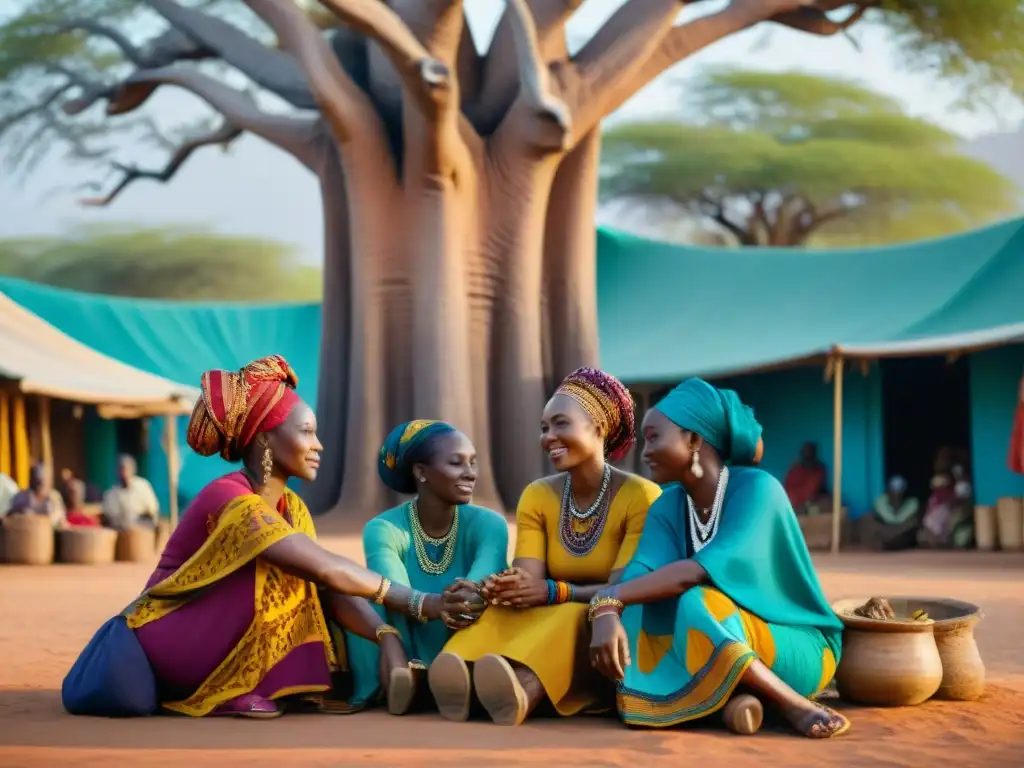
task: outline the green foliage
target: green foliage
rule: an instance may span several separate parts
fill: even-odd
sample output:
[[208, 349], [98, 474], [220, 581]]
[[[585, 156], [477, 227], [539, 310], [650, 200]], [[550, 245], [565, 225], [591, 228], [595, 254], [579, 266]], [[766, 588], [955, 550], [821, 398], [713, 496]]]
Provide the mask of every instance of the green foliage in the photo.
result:
[[259, 302], [319, 300], [321, 293], [320, 269], [301, 264], [289, 245], [252, 238], [220, 235], [208, 232], [184, 232], [166, 228], [142, 229], [90, 227], [66, 237], [0, 240], [0, 274], [84, 292], [147, 298]]
[[864, 244], [946, 234], [982, 224], [1016, 210], [1021, 192], [991, 166], [958, 153], [957, 136], [928, 121], [904, 114], [895, 102], [849, 80], [794, 73], [775, 74], [729, 70], [712, 71], [688, 88], [687, 102], [696, 115], [691, 123], [653, 122], [627, 124], [607, 132], [604, 142], [602, 196], [606, 199], [628, 198], [668, 204], [714, 218], [723, 215], [747, 232], [765, 223], [755, 221], [759, 205], [766, 207], [769, 229], [783, 199], [817, 217], [829, 211], [828, 220], [808, 227], [801, 235], [770, 238], [764, 233], [750, 239], [759, 243], [790, 244], [803, 243], [812, 232], [818, 241]]
[[960, 81], [963, 87], [964, 101], [969, 105], [981, 98], [984, 90], [994, 86], [1020, 96], [1024, 95], [1024, 2], [1020, 0], [881, 0], [878, 18], [887, 29], [905, 64], [914, 70], [931, 73], [937, 71], [942, 76]]

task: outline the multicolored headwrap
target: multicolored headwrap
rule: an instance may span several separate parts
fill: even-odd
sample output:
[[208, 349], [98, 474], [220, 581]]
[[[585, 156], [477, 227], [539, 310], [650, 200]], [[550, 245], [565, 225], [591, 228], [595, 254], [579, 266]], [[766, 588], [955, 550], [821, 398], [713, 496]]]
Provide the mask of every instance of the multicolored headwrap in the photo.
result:
[[735, 391], [717, 388], [700, 378], [691, 378], [679, 384], [653, 407], [682, 429], [695, 432], [716, 450], [723, 461], [736, 465], [754, 465], [759, 463], [763, 450], [762, 427], [755, 417], [753, 409], [743, 403]]
[[605, 454], [609, 460], [616, 461], [624, 457], [635, 443], [635, 404], [629, 391], [616, 377], [595, 368], [581, 367], [565, 378], [554, 394], [568, 396], [578, 403], [603, 430], [605, 435]]
[[209, 456], [218, 453], [230, 462], [240, 460], [243, 451], [257, 433], [268, 431], [282, 424], [300, 399], [294, 390], [298, 383], [298, 377], [283, 356], [273, 355], [251, 362], [237, 372], [215, 370], [204, 372], [201, 381], [201, 396], [195, 407], [188, 426], [187, 441], [190, 447], [200, 455]]
[[380, 450], [378, 462], [378, 474], [387, 487], [399, 493], [410, 495], [416, 492], [416, 483], [412, 468], [414, 464], [424, 459], [421, 448], [434, 436], [457, 431], [454, 426], [442, 421], [420, 419], [410, 421], [399, 425], [390, 432]]

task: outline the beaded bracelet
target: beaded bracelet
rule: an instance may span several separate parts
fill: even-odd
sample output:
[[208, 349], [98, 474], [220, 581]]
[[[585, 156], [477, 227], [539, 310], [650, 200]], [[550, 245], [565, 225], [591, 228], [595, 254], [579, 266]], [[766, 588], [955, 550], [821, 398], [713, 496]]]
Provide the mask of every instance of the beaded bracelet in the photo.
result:
[[573, 585], [563, 581], [557, 581], [550, 578], [546, 580], [548, 589], [548, 605], [556, 604], [560, 604], [573, 601], [575, 597], [575, 589]]
[[380, 584], [377, 589], [372, 598], [372, 600], [375, 604], [382, 605], [391, 587], [391, 581], [387, 578], [382, 576]]
[[398, 630], [394, 627], [388, 624], [380, 624], [375, 631], [376, 637], [379, 643], [383, 636], [391, 634], [401, 639], [401, 636]]
[[613, 612], [620, 615], [624, 608], [624, 603], [616, 598], [609, 596], [595, 596], [590, 603], [588, 611], [588, 621], [593, 622], [598, 616]]

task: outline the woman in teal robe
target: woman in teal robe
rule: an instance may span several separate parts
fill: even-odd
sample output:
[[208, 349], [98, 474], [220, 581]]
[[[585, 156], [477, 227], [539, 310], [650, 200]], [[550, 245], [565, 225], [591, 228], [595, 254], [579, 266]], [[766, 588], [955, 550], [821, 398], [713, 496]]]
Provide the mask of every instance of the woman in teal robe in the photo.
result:
[[445, 422], [418, 420], [399, 425], [391, 432], [380, 452], [378, 468], [382, 481], [395, 492], [412, 496], [410, 501], [380, 513], [363, 528], [363, 547], [367, 566], [391, 581], [415, 590], [410, 600], [410, 616], [397, 614], [375, 605], [385, 622], [400, 634], [410, 661], [408, 669], [382, 669], [378, 645], [346, 633], [347, 666], [352, 677], [352, 694], [349, 704], [358, 709], [377, 701], [383, 685], [390, 713], [403, 714], [411, 708], [418, 690], [427, 690], [423, 672], [443, 648], [453, 631], [473, 623], [488, 605], [479, 596], [479, 584], [487, 577], [507, 569], [508, 527], [505, 518], [495, 511], [470, 504], [476, 479], [476, 451], [467, 437]]
[[[720, 390], [697, 378], [681, 383], [644, 417], [645, 457], [655, 482], [670, 485], [650, 509], [638, 548], [619, 585], [594, 598], [590, 611], [593, 627], [591, 661], [598, 670], [618, 681], [617, 703], [620, 716], [629, 725], [666, 727], [704, 717], [724, 707], [740, 685], [775, 705], [799, 734], [815, 738], [834, 737], [848, 730], [849, 722], [840, 714], [808, 698], [829, 685], [840, 657], [842, 625], [826, 601], [791, 505], [780, 482], [755, 466], [763, 450], [760, 425], [734, 391]], [[760, 701], [749, 699], [760, 718]]]

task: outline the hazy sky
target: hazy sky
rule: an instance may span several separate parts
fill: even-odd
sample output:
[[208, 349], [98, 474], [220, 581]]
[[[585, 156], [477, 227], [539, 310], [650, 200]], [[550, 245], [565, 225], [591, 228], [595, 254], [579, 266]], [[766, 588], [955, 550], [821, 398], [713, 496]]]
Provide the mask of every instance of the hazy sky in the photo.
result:
[[[82, 222], [122, 222], [137, 225], [171, 224], [210, 227], [222, 232], [254, 235], [294, 243], [309, 261], [320, 261], [321, 221], [318, 191], [311, 175], [287, 156], [255, 138], [243, 138], [227, 155], [214, 148], [197, 153], [169, 185], [138, 181], [108, 209], [83, 209], [75, 202], [76, 192], [58, 189], [103, 176], [104, 171], [69, 165], [57, 156], [45, 164], [24, 184], [0, 177], [0, 237], [56, 233]], [[860, 44], [859, 52], [845, 37], [820, 38], [766, 25], [720, 42], [687, 61], [635, 97], [612, 118], [643, 117], [672, 110], [676, 95], [669, 81], [684, 77], [711, 63], [772, 70], [798, 69], [818, 73], [854, 76], [902, 101], [909, 111], [934, 119], [967, 136], [1009, 128], [1021, 118], [1015, 107], [998, 118], [990, 112], [971, 114], [952, 111], [957, 91], [926, 74], [908, 74], [882, 30], [861, 25], [852, 32]], [[591, 34], [623, 0], [588, 0], [572, 20], [569, 37], [576, 45]], [[185, 94], [168, 90], [153, 101], [153, 108], [162, 123], [182, 122], [202, 113], [195, 100]], [[474, 10], [470, 20], [478, 43], [490, 39], [504, 0], [467, 0]], [[159, 152], [151, 150], [130, 159], [158, 167], [165, 161]]]

